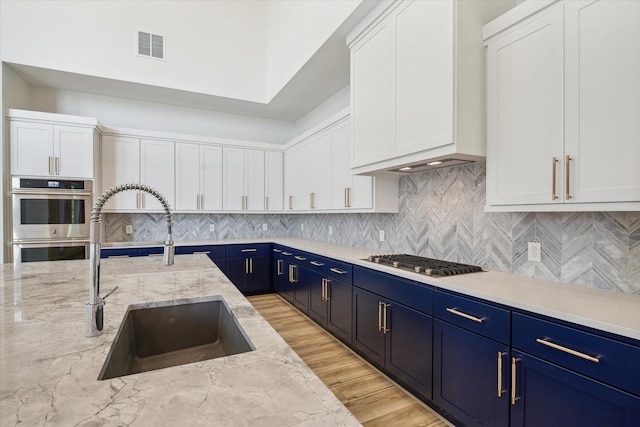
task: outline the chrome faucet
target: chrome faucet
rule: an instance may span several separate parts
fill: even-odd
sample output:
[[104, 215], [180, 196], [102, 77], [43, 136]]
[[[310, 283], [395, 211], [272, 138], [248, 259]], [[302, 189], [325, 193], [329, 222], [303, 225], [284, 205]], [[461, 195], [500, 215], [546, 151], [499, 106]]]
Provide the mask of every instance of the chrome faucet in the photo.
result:
[[135, 190], [147, 192], [157, 198], [162, 205], [166, 213], [166, 222], [168, 234], [164, 244], [163, 264], [167, 266], [173, 265], [175, 250], [172, 237], [173, 214], [167, 200], [162, 194], [153, 188], [142, 184], [125, 184], [110, 188], [99, 197], [94, 206], [91, 215], [90, 244], [90, 254], [89, 301], [86, 305], [87, 313], [86, 336], [89, 337], [101, 335], [103, 328], [103, 311], [105, 300], [116, 288], [107, 293], [104, 297], [100, 297], [100, 255], [101, 249], [100, 226], [102, 208], [108, 199], [118, 193], [129, 190]]

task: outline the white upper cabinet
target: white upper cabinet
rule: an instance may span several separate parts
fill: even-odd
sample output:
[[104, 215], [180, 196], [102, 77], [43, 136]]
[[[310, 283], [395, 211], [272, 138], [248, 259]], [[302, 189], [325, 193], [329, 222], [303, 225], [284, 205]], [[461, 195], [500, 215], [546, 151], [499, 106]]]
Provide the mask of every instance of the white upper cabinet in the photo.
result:
[[[71, 178], [82, 178], [93, 179], [97, 160], [98, 135], [96, 129], [97, 121], [93, 119], [45, 113], [41, 113], [18, 110], [10, 110], [9, 114], [10, 124], [10, 145], [11, 171], [12, 175]], [[73, 123], [74, 118], [78, 120], [77, 124]]]
[[637, 45], [640, 38], [640, 2], [627, 2], [596, 0], [522, 5], [485, 27], [487, 53], [487, 210], [517, 211], [522, 210], [572, 211], [579, 210], [638, 210], [640, 206], [640, 168], [636, 167], [640, 154], [640, 77], [640, 50]]
[[259, 211], [264, 210], [265, 204], [265, 155], [263, 150], [258, 150], [230, 147], [223, 147], [223, 210], [230, 211], [238, 211], [242, 210]]
[[265, 190], [265, 211], [283, 211], [283, 181], [284, 167], [283, 152], [265, 151], [265, 182], [264, 186]]
[[351, 89], [353, 132], [352, 166], [355, 173], [371, 173], [393, 170], [405, 165], [423, 163], [429, 160], [455, 159], [461, 162], [482, 159], [485, 154], [484, 143], [484, 56], [480, 32], [482, 24], [499, 15], [511, 6], [510, 2], [438, 1], [421, 1], [405, 0], [382, 4], [348, 36], [351, 53]]
[[[103, 190], [119, 185], [131, 183], [148, 185], [161, 193], [173, 208], [175, 204], [174, 143], [170, 141], [142, 139], [120, 136], [104, 136], [102, 140], [102, 186]], [[105, 205], [105, 210], [148, 211], [163, 211], [162, 206], [156, 198], [146, 192], [126, 191], [112, 197]]]
[[222, 211], [222, 147], [202, 144], [176, 143], [175, 147], [176, 153], [176, 211]]
[[376, 177], [353, 175], [350, 165], [351, 141], [351, 120], [343, 114], [338, 114], [334, 119], [330, 119], [309, 132], [308, 136], [289, 148], [285, 152], [285, 211], [317, 211], [327, 212], [339, 210], [345, 212], [355, 210], [362, 212], [398, 212], [398, 176]]

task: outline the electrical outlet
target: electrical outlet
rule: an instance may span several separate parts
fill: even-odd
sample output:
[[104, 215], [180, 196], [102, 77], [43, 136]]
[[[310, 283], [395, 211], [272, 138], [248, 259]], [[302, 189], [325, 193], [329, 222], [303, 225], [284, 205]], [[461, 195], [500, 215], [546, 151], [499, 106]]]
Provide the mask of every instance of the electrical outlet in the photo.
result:
[[333, 229], [331, 225], [328, 228], [328, 234], [331, 235], [333, 234]]
[[268, 224], [264, 223], [263, 222], [262, 229], [264, 231], [268, 231]]
[[216, 229], [215, 224], [210, 224], [209, 229], [210, 232], [215, 232]]
[[541, 244], [538, 242], [528, 242], [528, 261], [537, 262], [541, 262]]
[[127, 234], [131, 234], [133, 233], [133, 229], [132, 225], [126, 225], [125, 228], [125, 233]]
[[379, 230], [379, 241], [382, 242], [385, 240], [385, 234], [384, 230]]

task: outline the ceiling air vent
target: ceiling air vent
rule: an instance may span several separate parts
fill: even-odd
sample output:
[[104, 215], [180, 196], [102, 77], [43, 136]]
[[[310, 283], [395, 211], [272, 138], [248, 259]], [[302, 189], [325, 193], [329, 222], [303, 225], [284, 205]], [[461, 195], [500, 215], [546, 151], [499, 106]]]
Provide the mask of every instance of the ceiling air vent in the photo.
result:
[[138, 31], [137, 44], [137, 55], [164, 60], [165, 58], [165, 37], [163, 36], [152, 34], [146, 32]]

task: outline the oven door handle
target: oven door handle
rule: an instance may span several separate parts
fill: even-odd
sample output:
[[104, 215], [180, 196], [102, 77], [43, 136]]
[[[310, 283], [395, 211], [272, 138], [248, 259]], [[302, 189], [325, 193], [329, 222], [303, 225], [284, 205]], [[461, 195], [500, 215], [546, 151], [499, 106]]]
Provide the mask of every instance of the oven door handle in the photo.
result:
[[11, 190], [10, 193], [12, 195], [32, 195], [55, 196], [69, 196], [88, 197], [92, 196], [90, 192], [70, 191], [47, 191], [37, 190], [33, 191], [27, 190]]

